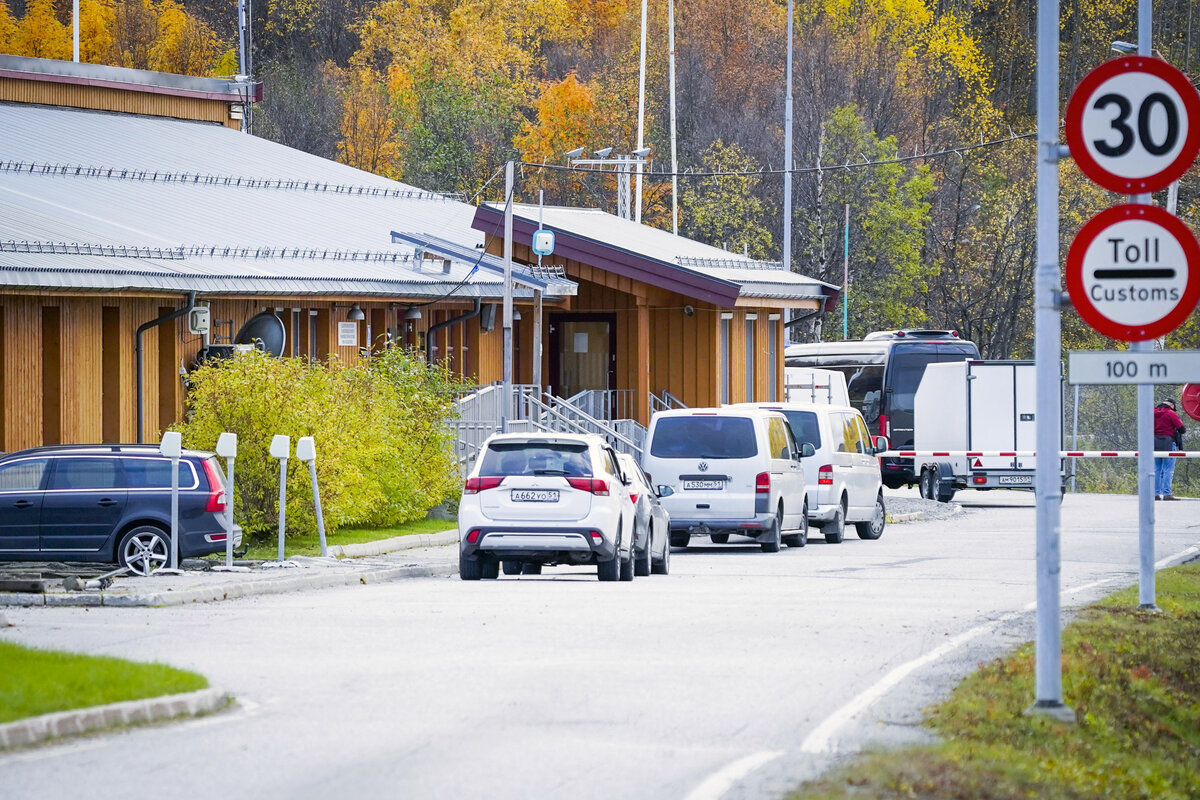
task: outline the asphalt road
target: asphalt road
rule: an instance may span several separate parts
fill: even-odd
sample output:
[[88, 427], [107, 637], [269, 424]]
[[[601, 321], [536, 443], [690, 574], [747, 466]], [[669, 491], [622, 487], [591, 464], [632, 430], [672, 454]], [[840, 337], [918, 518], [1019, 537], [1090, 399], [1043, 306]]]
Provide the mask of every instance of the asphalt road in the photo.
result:
[[[711, 798], [773, 798], [869, 741], [902, 742], [919, 736], [920, 710], [978, 664], [1031, 635], [1034, 570], [1033, 496], [1015, 492], [963, 493], [964, 512], [950, 519], [890, 526], [878, 542], [856, 539], [764, 555], [757, 546], [695, 546], [673, 555], [671, 575], [639, 578], [632, 584], [599, 584], [592, 570], [548, 570], [546, 574], [479, 583], [426, 579], [166, 609], [12, 609], [2, 637], [34, 645], [166, 662], [196, 670], [240, 697], [240, 708], [208, 719], [125, 731], [0, 757], [0, 798], [33, 798], [115, 790], [123, 797], [320, 798]], [[1137, 581], [1136, 500], [1132, 497], [1069, 495], [1063, 506], [1062, 582], [1068, 607]], [[1157, 558], [1166, 559], [1200, 543], [1200, 501], [1158, 504]]]

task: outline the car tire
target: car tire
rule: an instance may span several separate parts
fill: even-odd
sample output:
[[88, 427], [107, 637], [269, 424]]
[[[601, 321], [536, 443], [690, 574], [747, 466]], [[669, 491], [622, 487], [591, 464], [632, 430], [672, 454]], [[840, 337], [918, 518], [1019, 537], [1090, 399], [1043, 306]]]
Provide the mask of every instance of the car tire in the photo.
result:
[[542, 572], [543, 565], [539, 563], [524, 563], [522, 570], [522, 574], [529, 575], [540, 575]]
[[635, 552], [634, 557], [634, 571], [636, 576], [641, 577], [650, 576], [652, 569], [652, 560], [653, 528], [651, 525], [646, 537], [646, 547], [640, 552]]
[[598, 579], [602, 582], [614, 582], [620, 579], [621, 558], [618, 551], [610, 560], [598, 562]]
[[480, 562], [481, 578], [486, 579], [494, 579], [498, 578], [500, 570], [500, 562], [494, 558], [481, 556], [479, 558]]
[[522, 573], [523, 563], [519, 561], [509, 560], [504, 560], [502, 563], [503, 573], [506, 575], [519, 575]]
[[831, 544], [838, 544], [842, 542], [844, 538], [846, 511], [846, 499], [843, 497], [837, 508], [834, 518], [829, 522], [825, 523], [822, 528], [826, 543]]
[[671, 551], [671, 544], [668, 537], [668, 540], [663, 548], [663, 555], [661, 560], [657, 561], [652, 561], [652, 574], [665, 575], [669, 574]]
[[677, 532], [672, 530], [669, 535], [669, 547], [687, 548], [690, 541], [690, 533], [683, 531]]
[[459, 569], [459, 575], [461, 580], [479, 580], [482, 576], [482, 561], [478, 559], [474, 560], [468, 559], [460, 552]]
[[770, 532], [765, 540], [760, 541], [761, 550], [765, 553], [776, 553], [781, 550], [782, 542], [782, 534], [781, 530], [783, 514], [781, 505], [777, 510]]
[[933, 472], [929, 469], [923, 469], [920, 476], [919, 483], [919, 493], [922, 498], [929, 500], [934, 500], [933, 479]]
[[788, 547], [799, 548], [805, 547], [807, 543], [809, 530], [808, 511], [807, 500], [805, 500], [802, 517], [802, 525], [800, 533], [783, 537], [783, 541]]
[[878, 496], [872, 516], [870, 520], [855, 523], [858, 537], [865, 540], [876, 540], [882, 536], [886, 523], [886, 508], [881, 491]]
[[170, 538], [167, 532], [153, 525], [141, 525], [131, 529], [122, 536], [117, 549], [117, 559], [120, 566], [127, 568], [135, 574], [145, 576], [169, 565], [170, 553]]
[[724, 544], [728, 543], [730, 534], [726, 533], [714, 533], [710, 535], [710, 540], [715, 544]]

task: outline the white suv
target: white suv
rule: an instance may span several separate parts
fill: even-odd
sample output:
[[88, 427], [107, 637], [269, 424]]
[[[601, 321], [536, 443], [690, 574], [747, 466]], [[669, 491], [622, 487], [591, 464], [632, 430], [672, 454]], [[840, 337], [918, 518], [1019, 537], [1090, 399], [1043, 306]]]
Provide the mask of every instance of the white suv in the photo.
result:
[[879, 460], [875, 454], [888, 450], [887, 437], [872, 438], [859, 411], [849, 406], [790, 403], [757, 403], [734, 406], [778, 411], [786, 417], [796, 441], [813, 445], [815, 456], [804, 458], [809, 521], [822, 529], [826, 542], [839, 543], [843, 540], [846, 522], [854, 523], [861, 539], [878, 539], [883, 533], [886, 517]]
[[498, 577], [501, 561], [507, 573], [518, 571], [537, 575], [545, 565], [597, 564], [600, 581], [633, 580], [634, 505], [613, 449], [599, 436], [550, 433], [496, 434], [487, 439], [466, 481], [457, 516], [460, 536], [460, 576], [464, 581]]
[[642, 464], [653, 485], [669, 487], [672, 493], [661, 499], [671, 518], [671, 545], [686, 548], [692, 534], [708, 535], [714, 543], [726, 543], [732, 533], [756, 539], [764, 552], [778, 552], [782, 544], [798, 547], [806, 545], [808, 529], [804, 471], [800, 461], [802, 452], [781, 414], [753, 409], [725, 407], [705, 409], [683, 409], [660, 412], [652, 417]]

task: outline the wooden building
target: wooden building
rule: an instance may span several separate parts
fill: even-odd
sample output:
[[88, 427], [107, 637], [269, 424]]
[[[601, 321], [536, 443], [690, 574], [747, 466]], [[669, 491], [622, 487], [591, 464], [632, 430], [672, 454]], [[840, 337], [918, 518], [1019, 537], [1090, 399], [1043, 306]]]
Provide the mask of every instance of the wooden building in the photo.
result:
[[[266, 313], [283, 325], [285, 355], [350, 359], [387, 342], [418, 348], [482, 385], [503, 377], [499, 305], [503, 292], [502, 242], [493, 238], [484, 253], [484, 236], [498, 212], [372, 175], [239, 132], [242, 101], [262, 87], [84, 64], [0, 56], [0, 365], [0, 452], [56, 442], [153, 440], [185, 411], [185, 377], [205, 348], [225, 346], [254, 318]], [[542, 377], [560, 397], [580, 389], [608, 389], [621, 397], [629, 416], [647, 422], [649, 394], [670, 393], [689, 406], [775, 397], [781, 393], [784, 309], [822, 307], [834, 287], [592, 210], [547, 209], [546, 224], [559, 236], [556, 251], [539, 270], [528, 250], [537, 210], [520, 207], [514, 231], [516, 323], [515, 362], [519, 381], [533, 380], [534, 291], [544, 303]], [[191, 333], [188, 306], [208, 307], [208, 332]]]

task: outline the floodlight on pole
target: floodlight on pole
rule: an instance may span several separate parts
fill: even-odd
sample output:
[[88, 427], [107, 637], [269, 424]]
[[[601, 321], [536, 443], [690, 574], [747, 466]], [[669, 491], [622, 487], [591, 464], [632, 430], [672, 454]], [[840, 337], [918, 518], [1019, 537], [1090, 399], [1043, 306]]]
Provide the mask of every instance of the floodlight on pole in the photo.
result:
[[580, 147], [573, 149], [566, 152], [564, 154], [567, 159], [576, 159], [580, 157], [584, 151], [584, 147]]
[[1138, 45], [1133, 43], [1122, 41], [1113, 41], [1110, 49], [1114, 52], [1122, 53], [1126, 55], [1136, 53], [1138, 50]]
[[601, 159], [608, 158], [612, 152], [614, 148], [611, 146], [594, 151], [593, 156]]

